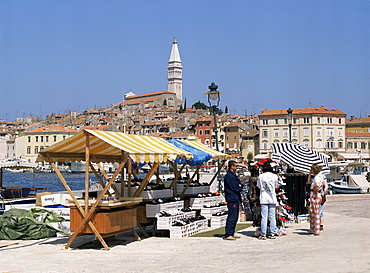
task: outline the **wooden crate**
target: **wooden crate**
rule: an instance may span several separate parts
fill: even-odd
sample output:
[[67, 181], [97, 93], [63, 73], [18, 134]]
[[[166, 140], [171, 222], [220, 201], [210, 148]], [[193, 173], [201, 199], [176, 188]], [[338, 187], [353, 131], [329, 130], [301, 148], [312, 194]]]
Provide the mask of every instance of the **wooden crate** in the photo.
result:
[[[96, 213], [92, 216], [91, 221], [99, 232], [103, 234], [114, 233], [132, 228], [137, 226], [137, 214], [136, 207], [132, 209], [106, 210], [101, 210]], [[70, 228], [71, 232], [75, 232], [78, 227], [83, 219], [77, 208], [71, 208], [70, 213]], [[79, 233], [89, 234], [93, 233], [92, 229], [87, 225]]]

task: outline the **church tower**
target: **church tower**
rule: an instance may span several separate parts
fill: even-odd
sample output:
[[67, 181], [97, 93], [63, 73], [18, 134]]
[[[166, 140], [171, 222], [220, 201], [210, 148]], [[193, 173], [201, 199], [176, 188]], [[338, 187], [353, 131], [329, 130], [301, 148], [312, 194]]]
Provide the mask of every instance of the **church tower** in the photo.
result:
[[182, 101], [182, 68], [183, 68], [176, 39], [175, 35], [173, 42], [171, 53], [167, 68], [168, 70], [168, 91], [175, 93], [177, 98]]

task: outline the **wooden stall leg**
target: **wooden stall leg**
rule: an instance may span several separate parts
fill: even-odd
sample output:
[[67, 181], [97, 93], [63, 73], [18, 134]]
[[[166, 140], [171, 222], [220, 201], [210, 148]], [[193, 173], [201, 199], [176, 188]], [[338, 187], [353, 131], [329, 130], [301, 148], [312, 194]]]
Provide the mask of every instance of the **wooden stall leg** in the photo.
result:
[[137, 225], [141, 231], [144, 235], [145, 237], [149, 237], [149, 236], [145, 230], [140, 223], [137, 223]]
[[131, 232], [133, 233], [137, 240], [137, 241], [141, 241], [141, 239], [138, 235], [136, 231], [135, 232], [134, 228], [131, 228]]

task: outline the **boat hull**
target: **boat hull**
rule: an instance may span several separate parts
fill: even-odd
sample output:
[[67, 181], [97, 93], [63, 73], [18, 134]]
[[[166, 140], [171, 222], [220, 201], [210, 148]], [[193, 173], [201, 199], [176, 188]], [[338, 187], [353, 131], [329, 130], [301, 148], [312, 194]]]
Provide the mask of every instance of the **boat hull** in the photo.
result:
[[36, 198], [19, 198], [21, 199], [6, 200], [2, 201], [0, 198], [0, 215], [1, 215], [6, 211], [12, 209], [12, 208], [29, 210], [36, 207]]
[[330, 186], [332, 190], [334, 193], [343, 194], [358, 194], [365, 193], [368, 191], [359, 187], [357, 188], [352, 188], [344, 186], [335, 185], [331, 184]]

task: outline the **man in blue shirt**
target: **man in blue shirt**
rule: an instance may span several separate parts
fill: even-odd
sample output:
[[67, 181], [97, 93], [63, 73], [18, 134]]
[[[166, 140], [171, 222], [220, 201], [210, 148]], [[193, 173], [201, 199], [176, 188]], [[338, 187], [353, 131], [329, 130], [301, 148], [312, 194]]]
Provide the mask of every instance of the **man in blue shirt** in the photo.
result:
[[234, 240], [241, 237], [235, 234], [235, 229], [239, 214], [239, 205], [241, 198], [241, 192], [243, 187], [239, 179], [236, 174], [236, 172], [238, 165], [235, 161], [228, 161], [228, 171], [224, 178], [225, 196], [228, 208], [228, 215], [226, 223], [225, 234], [223, 238], [225, 240]]

